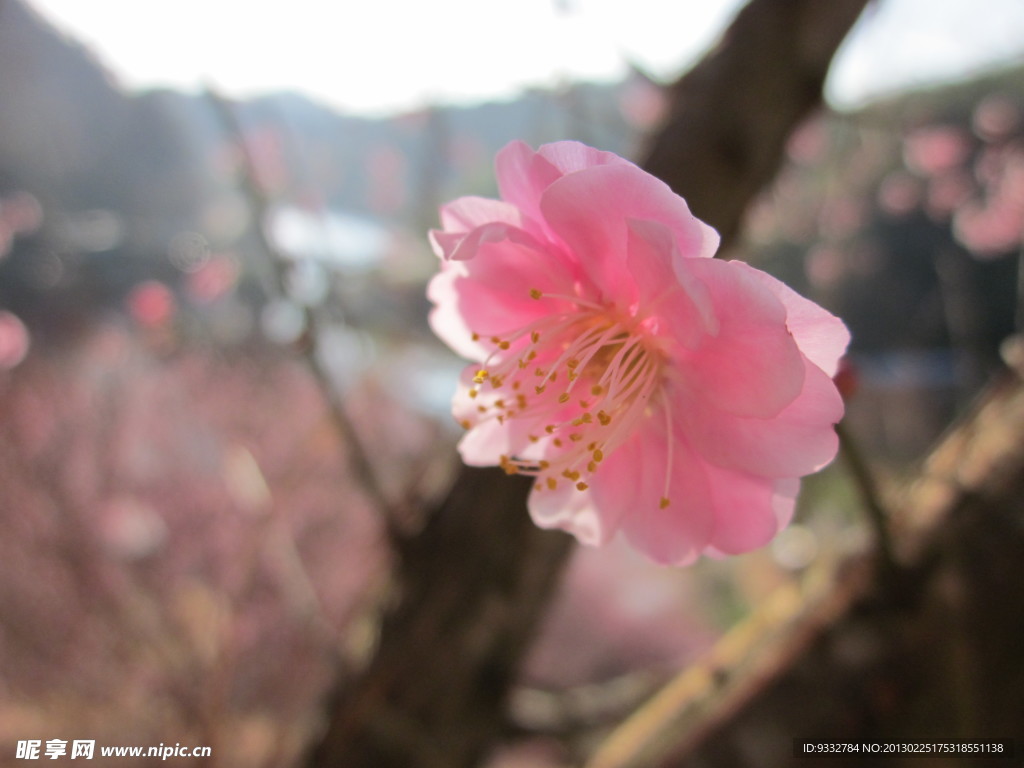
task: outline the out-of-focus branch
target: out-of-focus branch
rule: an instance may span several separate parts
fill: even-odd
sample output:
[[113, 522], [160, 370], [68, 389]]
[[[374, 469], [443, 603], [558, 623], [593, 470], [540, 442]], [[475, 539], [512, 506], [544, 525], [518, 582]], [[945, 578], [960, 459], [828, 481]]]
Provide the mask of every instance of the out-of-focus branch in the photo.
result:
[[786, 142], [796, 125], [821, 104], [823, 84], [835, 51], [869, 0], [753, 0], [739, 13], [715, 49], [669, 89], [671, 108], [667, 122], [652, 141], [643, 166], [685, 197], [694, 213], [717, 229], [723, 237], [723, 251], [734, 242], [749, 202], [774, 176], [780, 164]]
[[367, 669], [356, 681], [338, 686], [325, 731], [306, 764], [311, 768], [461, 768], [476, 765], [503, 732], [508, 695], [571, 546], [568, 535], [537, 529], [524, 511], [530, 478], [508, 477], [498, 469], [464, 468], [448, 498], [429, 513], [424, 530], [399, 542], [393, 609], [385, 617], [377, 650]]
[[[382, 515], [387, 526], [393, 528], [400, 525], [401, 512], [391, 500], [378, 479], [376, 470], [369, 459], [355, 425], [347, 414], [343, 401], [329, 373], [316, 353], [316, 343], [318, 338], [316, 313], [309, 307], [303, 307], [306, 334], [298, 347], [310, 371], [317, 382], [326, 401], [331, 419], [343, 441], [353, 479], [360, 484], [372, 503]], [[226, 135], [236, 141], [243, 158], [241, 185], [256, 222], [254, 230], [260, 246], [267, 258], [274, 282], [273, 288], [279, 296], [287, 296], [287, 262], [268, 235], [266, 228], [269, 210], [269, 202], [256, 174], [256, 164], [245, 138], [243, 130], [232, 104], [212, 91], [208, 91], [208, 98], [221, 122]]]

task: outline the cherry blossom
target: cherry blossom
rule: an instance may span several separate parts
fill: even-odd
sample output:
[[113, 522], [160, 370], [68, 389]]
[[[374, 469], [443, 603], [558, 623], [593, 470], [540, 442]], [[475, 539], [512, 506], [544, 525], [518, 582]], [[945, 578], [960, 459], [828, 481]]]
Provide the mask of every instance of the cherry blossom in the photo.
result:
[[838, 449], [834, 427], [844, 410], [832, 378], [850, 337], [841, 321], [770, 276], [743, 263], [713, 259], [720, 237], [663, 183], [622, 158], [573, 142], [548, 143], [535, 152], [523, 142], [512, 142], [496, 157], [500, 200], [465, 196], [441, 208], [441, 228], [430, 234], [441, 268], [428, 287], [432, 328], [453, 350], [470, 360], [454, 395], [453, 413], [466, 432], [458, 447], [464, 462], [535, 477], [528, 508], [538, 526], [568, 530], [586, 544], [601, 545], [618, 533], [658, 563], [686, 565], [702, 554], [737, 554], [764, 545], [791, 517], [801, 477], [828, 465]]

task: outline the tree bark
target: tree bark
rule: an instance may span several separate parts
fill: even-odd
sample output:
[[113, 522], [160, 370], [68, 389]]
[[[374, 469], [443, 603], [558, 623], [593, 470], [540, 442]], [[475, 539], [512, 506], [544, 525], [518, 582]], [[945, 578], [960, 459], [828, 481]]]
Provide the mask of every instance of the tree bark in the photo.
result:
[[447, 499], [429, 514], [424, 529], [397, 542], [393, 606], [381, 625], [379, 645], [369, 666], [352, 684], [341, 684], [332, 703], [328, 727], [306, 763], [312, 768], [453, 768], [476, 765], [505, 728], [505, 702], [573, 541], [565, 533], [539, 530], [525, 511], [531, 478], [506, 476], [501, 470], [464, 467]]
[[786, 141], [796, 126], [822, 103], [822, 89], [833, 55], [869, 0], [753, 0], [739, 13], [719, 43], [697, 66], [671, 87], [669, 119], [650, 145], [643, 167], [666, 182], [688, 202], [693, 213], [716, 228], [722, 236], [722, 251], [734, 242], [749, 202], [774, 176], [783, 158]]

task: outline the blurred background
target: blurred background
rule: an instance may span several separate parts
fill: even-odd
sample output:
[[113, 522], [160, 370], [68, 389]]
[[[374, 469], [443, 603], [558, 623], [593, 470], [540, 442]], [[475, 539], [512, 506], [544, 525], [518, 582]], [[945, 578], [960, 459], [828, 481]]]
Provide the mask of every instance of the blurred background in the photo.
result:
[[[293, 765], [317, 726], [318, 706], [340, 669], [355, 669], [373, 647], [376, 613], [387, 598], [388, 551], [370, 501], [353, 477], [330, 409], [341, 400], [389, 494], [427, 499], [443, 491], [456, 466], [448, 403], [460, 365], [426, 329], [424, 286], [437, 264], [425, 241], [440, 203], [465, 194], [494, 196], [493, 154], [513, 138], [535, 145], [569, 137], [634, 158], [665, 115], [664, 88], [712, 45], [743, 3], [569, 0], [253, 4], [229, 1], [0, 0], [0, 543], [0, 765], [13, 764], [18, 739], [96, 739], [99, 744], [211, 744], [217, 766]], [[783, 172], [754, 205], [736, 253], [838, 313], [851, 328], [849, 423], [884, 478], [900, 478], [1001, 367], [1000, 345], [1024, 323], [1020, 270], [1024, 224], [1024, 6], [1015, 0], [987, 0], [984, 14], [970, 0], [881, 0], [870, 5], [840, 51], [826, 87], [829, 105], [792, 136]], [[863, 544], [865, 534], [845, 475], [832, 467], [806, 483], [797, 521], [762, 552], [679, 571], [651, 568], [617, 545], [606, 551], [578, 550], [527, 667], [518, 704], [536, 713], [550, 691], [614, 685], [614, 702], [628, 702], [703, 651], [767, 592]], [[494, 766], [558, 764], [565, 743], [540, 738], [496, 756]]]

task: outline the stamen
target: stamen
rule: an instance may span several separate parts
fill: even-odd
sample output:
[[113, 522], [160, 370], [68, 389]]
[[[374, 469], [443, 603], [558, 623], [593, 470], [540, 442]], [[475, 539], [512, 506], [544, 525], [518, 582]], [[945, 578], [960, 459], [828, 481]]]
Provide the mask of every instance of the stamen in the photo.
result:
[[[524, 444], [536, 445], [544, 459], [511, 455], [502, 457], [500, 465], [507, 473], [539, 476], [535, 488], [555, 490], [560, 477], [569, 480], [581, 491], [589, 489], [588, 477], [597, 471], [606, 454], [621, 444], [638, 420], [644, 417], [661, 382], [661, 353], [642, 327], [607, 308], [580, 297], [548, 293], [531, 288], [530, 297], [556, 299], [570, 303], [573, 308], [540, 317], [517, 329], [502, 331], [500, 335], [487, 336], [495, 346], [479, 366], [467, 391], [471, 400], [486, 393], [485, 402], [478, 406], [479, 419], [460, 422], [467, 430], [492, 418], [504, 426], [514, 418], [524, 423]], [[664, 498], [667, 502], [672, 460], [669, 452]], [[574, 399], [571, 392], [579, 381], [588, 395]], [[561, 376], [566, 387], [548, 387]], [[526, 396], [524, 382], [532, 383], [533, 394]], [[504, 354], [515, 347], [515, 353]]]
[[670, 505], [669, 492], [673, 466], [673, 449], [674, 443], [672, 425], [671, 410], [667, 396], [662, 391], [661, 396], [661, 401], [665, 416], [665, 423], [667, 447], [666, 454], [666, 463], [663, 489], [663, 495], [660, 501], [660, 508], [665, 509]]

